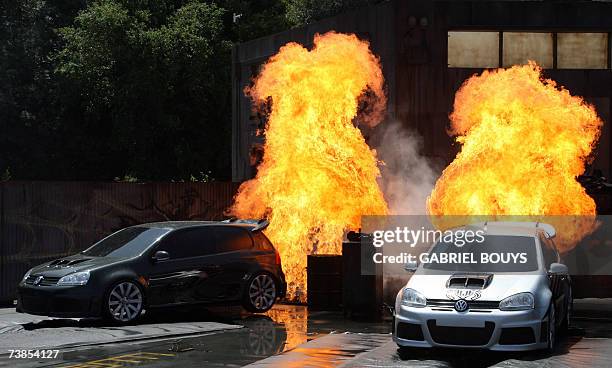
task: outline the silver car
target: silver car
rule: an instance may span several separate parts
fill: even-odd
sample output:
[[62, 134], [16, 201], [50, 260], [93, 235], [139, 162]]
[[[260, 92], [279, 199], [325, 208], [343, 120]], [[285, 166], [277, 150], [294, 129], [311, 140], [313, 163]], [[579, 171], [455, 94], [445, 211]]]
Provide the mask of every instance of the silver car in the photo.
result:
[[[479, 263], [465, 265], [433, 263], [407, 264], [406, 269], [415, 273], [399, 292], [396, 299], [393, 326], [393, 339], [400, 348], [411, 347], [448, 347], [475, 348], [505, 351], [517, 351], [554, 348], [558, 331], [568, 327], [572, 305], [572, 294], [568, 268], [562, 264], [553, 241], [555, 230], [553, 226], [540, 223], [490, 222], [468, 227], [484, 230], [484, 242], [469, 249], [457, 247], [455, 251], [470, 252], [476, 257], [485, 252], [495, 253], [510, 252], [524, 254], [523, 262], [514, 262], [493, 264]], [[431, 255], [454, 251], [439, 241], [426, 254]]]

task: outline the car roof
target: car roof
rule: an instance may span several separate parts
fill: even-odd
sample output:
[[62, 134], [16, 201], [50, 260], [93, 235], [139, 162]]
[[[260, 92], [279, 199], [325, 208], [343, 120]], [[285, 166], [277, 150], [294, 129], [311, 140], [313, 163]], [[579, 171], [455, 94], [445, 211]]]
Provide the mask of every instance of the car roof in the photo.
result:
[[211, 226], [223, 226], [240, 227], [245, 229], [250, 230], [256, 226], [256, 224], [248, 223], [233, 222], [215, 221], [167, 221], [163, 222], [156, 222], [141, 224], [136, 226], [140, 227], [157, 228], [175, 230], [192, 227]]
[[555, 237], [555, 230], [553, 226], [548, 224], [536, 222], [527, 222], [495, 221], [490, 221], [492, 222], [478, 223], [470, 226], [473, 227], [477, 227], [485, 230], [486, 234], [491, 235], [525, 236], [535, 237], [541, 232], [546, 232], [551, 237]]

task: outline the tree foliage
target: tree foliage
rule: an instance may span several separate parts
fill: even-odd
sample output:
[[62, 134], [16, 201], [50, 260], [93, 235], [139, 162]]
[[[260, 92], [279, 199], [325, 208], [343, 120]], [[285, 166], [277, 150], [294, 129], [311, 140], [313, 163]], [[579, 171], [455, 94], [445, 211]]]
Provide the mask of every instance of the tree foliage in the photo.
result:
[[326, 17], [329, 17], [348, 10], [382, 1], [380, 0], [285, 0], [286, 4], [286, 17], [288, 22], [294, 25], [308, 24]]
[[201, 171], [209, 170], [222, 179], [226, 174], [229, 163], [229, 119], [231, 112], [229, 93], [230, 80], [229, 69], [225, 67], [229, 58], [231, 43], [223, 37], [223, 18], [225, 11], [214, 4], [193, 1], [187, 2], [166, 16], [155, 15], [143, 2], [106, 0], [94, 3], [76, 17], [74, 25], [59, 30], [66, 44], [55, 56], [57, 62], [57, 72], [80, 91], [80, 103], [85, 119], [79, 122], [98, 132], [102, 160], [113, 162], [113, 166], [105, 177], [117, 176], [117, 165], [123, 165], [119, 173], [153, 180], [183, 179]]
[[231, 126], [231, 47], [233, 43], [264, 36], [329, 15], [366, 1], [292, 0], [213, 0], [18, 0], [0, 2], [0, 153], [0, 172], [9, 174], [12, 179], [88, 180], [111, 180], [117, 177], [144, 180], [226, 180], [230, 178]]

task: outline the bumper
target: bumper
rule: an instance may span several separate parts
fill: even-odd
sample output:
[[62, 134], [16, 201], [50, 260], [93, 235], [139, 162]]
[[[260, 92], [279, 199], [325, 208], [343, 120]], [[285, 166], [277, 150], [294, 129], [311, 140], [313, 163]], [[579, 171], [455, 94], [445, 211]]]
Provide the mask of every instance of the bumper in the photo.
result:
[[403, 307], [394, 315], [393, 328], [393, 339], [399, 346], [412, 347], [447, 347], [484, 349], [500, 351], [521, 351], [543, 349], [547, 347], [546, 335], [548, 321], [545, 317], [546, 311], [537, 309], [526, 311], [502, 311], [495, 309], [475, 312], [471, 311], [460, 313], [453, 310], [444, 311], [434, 310], [429, 307], [421, 308]]
[[19, 286], [18, 291], [16, 311], [22, 313], [55, 317], [72, 318], [101, 317], [101, 303], [102, 297], [95, 294], [99, 294], [87, 286], [32, 286], [23, 284]]

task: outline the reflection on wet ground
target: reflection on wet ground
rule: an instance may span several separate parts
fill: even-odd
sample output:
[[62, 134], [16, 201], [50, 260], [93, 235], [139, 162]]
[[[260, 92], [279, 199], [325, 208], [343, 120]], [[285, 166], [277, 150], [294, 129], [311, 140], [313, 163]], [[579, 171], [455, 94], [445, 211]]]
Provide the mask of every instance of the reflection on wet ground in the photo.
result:
[[[271, 356], [294, 350], [300, 351], [304, 355], [320, 361], [325, 366], [332, 366], [323, 362], [335, 361], [339, 357], [350, 357], [365, 350], [355, 344], [351, 347], [342, 347], [337, 344], [325, 344], [318, 347], [301, 349], [300, 345], [322, 336], [349, 331], [356, 333], [383, 333], [383, 338], [389, 338], [390, 324], [384, 322], [378, 323], [358, 322], [344, 320], [341, 313], [329, 312], [309, 312], [305, 306], [287, 305], [276, 305], [273, 309], [262, 315], [245, 313], [241, 308], [226, 307], [205, 309], [188, 307], [182, 309], [162, 310], [147, 313], [138, 325], [145, 325], [218, 322], [219, 323], [244, 326], [244, 328], [180, 337], [99, 345], [94, 347], [83, 347], [76, 349], [63, 349], [60, 361], [35, 362], [31, 361], [11, 362], [10, 367], [48, 366], [57, 365], [64, 367], [109, 367], [104, 364], [111, 364], [115, 367], [122, 367], [121, 361], [137, 362], [141, 365], [149, 367], [161, 367], [181, 365], [187, 367], [243, 366]], [[38, 331], [51, 334], [64, 328], [85, 328], [98, 327], [106, 329], [115, 328], [97, 320], [52, 319], [35, 322], [25, 323], [21, 326], [27, 331]], [[370, 344], [369, 348], [376, 346]], [[124, 329], [134, 328], [129, 326]]]
[[358, 355], [373, 349], [389, 341], [390, 337], [388, 334], [382, 334], [340, 333], [331, 333], [299, 346], [282, 355], [277, 355], [255, 362], [247, 367], [252, 368], [277, 367], [335, 367], [347, 362], [354, 357]]
[[[161, 337], [154, 340], [123, 342], [62, 350], [61, 360], [47, 361], [22, 360], [0, 361], [0, 366], [14, 367], [55, 366], [78, 368], [120, 368], [126, 366], [161, 367], [235, 367], [249, 365], [253, 367], [399, 367], [466, 367], [475, 368], [492, 366], [501, 367], [607, 367], [612, 353], [612, 323], [608, 320], [579, 319], [575, 322], [567, 337], [561, 341], [555, 353], [551, 355], [539, 352], [503, 353], [474, 350], [418, 349], [400, 352], [390, 339], [390, 322], [370, 323], [344, 319], [340, 312], [309, 312], [305, 306], [278, 305], [264, 315], [247, 314], [239, 308], [193, 308], [162, 310], [148, 313], [139, 326], [128, 326], [128, 328], [174, 324], [206, 324], [219, 323], [245, 326], [234, 330], [214, 331], [179, 337]], [[47, 334], [51, 340], [63, 327], [81, 329], [96, 327], [113, 328], [100, 321], [77, 320], [46, 320], [21, 324], [26, 332], [38, 331]]]
[[[400, 350], [393, 341], [388, 341], [380, 346], [352, 360], [343, 366], [352, 368], [375, 367], [379, 368], [388, 367], [452, 367], [457, 368], [504, 367], [532, 368], [539, 367], [570, 367], [574, 368], [591, 367], [609, 367], [609, 358], [612, 354], [612, 341], [608, 338], [612, 329], [612, 324], [608, 323], [579, 320], [566, 336], [562, 338], [553, 354], [540, 351], [522, 352], [497, 352], [480, 350], [458, 349], [414, 349]], [[600, 326], [593, 330], [596, 323]]]

